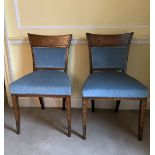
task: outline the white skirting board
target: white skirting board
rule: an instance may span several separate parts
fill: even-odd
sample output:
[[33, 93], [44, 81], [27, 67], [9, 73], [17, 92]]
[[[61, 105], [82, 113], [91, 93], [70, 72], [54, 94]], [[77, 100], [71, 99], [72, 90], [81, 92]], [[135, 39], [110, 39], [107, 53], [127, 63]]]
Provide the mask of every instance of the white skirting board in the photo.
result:
[[[22, 107], [40, 107], [39, 99], [36, 97], [30, 97], [32, 98], [26, 97], [19, 97], [19, 106]], [[96, 100], [95, 103], [96, 103], [95, 106], [96, 108], [105, 109], [114, 109], [115, 105], [116, 102], [114, 101], [97, 100]], [[46, 97], [48, 98], [44, 98], [45, 107], [62, 107], [62, 99], [58, 99], [52, 98]], [[137, 101], [121, 101], [120, 108], [121, 109], [139, 109], [139, 102]], [[71, 105], [72, 103], [71, 107], [74, 108], [81, 108], [82, 106], [82, 98], [80, 97], [72, 97], [71, 100]], [[150, 109], [150, 102], [148, 98], [147, 110], [148, 109]], [[91, 106], [90, 102], [88, 106], [90, 109], [90, 104]]]

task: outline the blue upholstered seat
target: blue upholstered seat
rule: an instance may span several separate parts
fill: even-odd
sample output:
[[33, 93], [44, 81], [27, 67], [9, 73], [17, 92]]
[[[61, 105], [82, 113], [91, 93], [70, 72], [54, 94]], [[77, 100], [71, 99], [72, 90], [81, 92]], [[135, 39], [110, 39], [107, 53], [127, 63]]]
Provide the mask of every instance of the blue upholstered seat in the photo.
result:
[[11, 94], [35, 94], [52, 95], [71, 95], [71, 87], [69, 79], [67, 75], [67, 74], [62, 71], [50, 70], [42, 71], [35, 71], [13, 82], [10, 86]]
[[148, 91], [146, 87], [138, 81], [125, 73], [119, 72], [96, 72], [94, 73], [89, 75], [88, 79], [85, 82], [83, 88], [83, 97], [88, 97], [111, 98], [144, 98], [148, 96]]

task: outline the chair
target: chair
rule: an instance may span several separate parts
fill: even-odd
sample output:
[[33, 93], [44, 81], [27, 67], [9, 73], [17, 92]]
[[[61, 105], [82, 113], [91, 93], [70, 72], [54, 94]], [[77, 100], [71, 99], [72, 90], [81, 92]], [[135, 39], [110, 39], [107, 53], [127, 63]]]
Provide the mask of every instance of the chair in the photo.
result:
[[140, 101], [139, 116], [138, 133], [138, 139], [142, 141], [142, 135], [144, 123], [144, 118], [147, 100], [148, 95], [148, 91], [146, 87], [138, 81], [126, 73], [128, 54], [133, 34], [133, 33], [118, 34], [114, 35], [106, 35], [94, 34], [86, 33], [88, 44], [89, 49], [90, 67], [90, 74], [85, 82], [83, 86], [82, 94], [83, 110], [82, 114], [83, 118], [83, 139], [86, 139], [86, 132], [87, 110], [87, 104], [90, 99], [92, 106], [92, 113], [95, 109], [95, 104], [94, 100], [97, 99], [112, 100], [116, 100], [116, 104], [115, 111], [116, 113], [118, 111], [121, 100]]
[[16, 123], [17, 130], [17, 134], [20, 134], [20, 114], [19, 110], [18, 97], [38, 97], [42, 108], [43, 109], [45, 108], [43, 100], [42, 96], [43, 97], [50, 97], [63, 98], [63, 110], [65, 110], [65, 101], [66, 103], [67, 114], [68, 126], [68, 135], [70, 138], [71, 134], [71, 85], [68, 77], [67, 74], [68, 56], [72, 35], [45, 36], [44, 35], [28, 34], [29, 39], [31, 47], [33, 60], [33, 72], [28, 74], [21, 78], [11, 83], [10, 88], [12, 99], [14, 112]]

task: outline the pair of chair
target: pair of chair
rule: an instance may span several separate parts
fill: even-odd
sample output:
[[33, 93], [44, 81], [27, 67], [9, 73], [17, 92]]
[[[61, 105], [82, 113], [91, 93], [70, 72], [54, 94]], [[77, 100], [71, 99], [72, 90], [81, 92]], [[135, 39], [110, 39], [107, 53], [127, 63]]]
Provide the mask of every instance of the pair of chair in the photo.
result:
[[[127, 74], [126, 73], [128, 54], [133, 34], [134, 33], [130, 33], [111, 35], [103, 35], [86, 33], [88, 44], [89, 49], [90, 65], [90, 74], [85, 82], [83, 86], [82, 93], [82, 99], [83, 105], [82, 109], [83, 139], [86, 139], [86, 132], [87, 110], [88, 101], [90, 100], [92, 105], [92, 112], [95, 108], [95, 104], [94, 100], [97, 99], [116, 100], [116, 106], [115, 111], [118, 111], [119, 106], [121, 100], [135, 100], [140, 101], [139, 115], [138, 134], [138, 139], [142, 141], [142, 135], [144, 123], [144, 118], [148, 94], [148, 90], [145, 86], [135, 79]], [[42, 109], [44, 109], [44, 103], [42, 97], [56, 97], [63, 98], [63, 109], [64, 111], [66, 106], [67, 115], [68, 127], [68, 136], [71, 137], [71, 85], [69, 79], [67, 75], [67, 71], [69, 48], [71, 43], [72, 35], [48, 36], [38, 35], [32, 34], [28, 34], [29, 39], [31, 47], [33, 59], [33, 72], [13, 82], [10, 87], [17, 130], [17, 134], [21, 133], [20, 132], [20, 115], [19, 110], [18, 97], [22, 97], [33, 96], [39, 97], [39, 99]]]

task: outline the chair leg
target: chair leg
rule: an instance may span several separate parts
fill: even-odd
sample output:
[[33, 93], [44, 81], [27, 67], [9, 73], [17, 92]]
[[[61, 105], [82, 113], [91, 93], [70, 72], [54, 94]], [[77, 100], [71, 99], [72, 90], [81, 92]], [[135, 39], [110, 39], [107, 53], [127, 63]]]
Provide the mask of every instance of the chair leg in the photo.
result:
[[41, 106], [42, 107], [40, 108], [44, 110], [45, 108], [44, 101], [43, 103], [43, 98], [41, 97], [39, 97], [39, 101]]
[[82, 107], [82, 117], [83, 131], [83, 138], [85, 141], [86, 137], [86, 129], [87, 115], [87, 103], [88, 103], [87, 99], [83, 99], [82, 102], [83, 102], [82, 105], [83, 109]]
[[95, 112], [95, 101], [93, 100], [91, 100], [92, 112]]
[[120, 104], [120, 100], [118, 100], [116, 101], [115, 112], [118, 112]]
[[15, 118], [16, 122], [17, 134], [20, 134], [20, 115], [19, 108], [18, 97], [16, 96], [12, 96], [12, 100], [14, 113]]
[[71, 97], [69, 96], [67, 97], [66, 98], [66, 108], [67, 114], [68, 128], [68, 137], [71, 137]]
[[138, 138], [141, 142], [142, 140], [143, 131], [144, 123], [145, 113], [146, 109], [147, 99], [142, 100], [140, 101], [139, 114], [139, 118], [138, 131]]
[[63, 98], [63, 102], [62, 109], [64, 112], [66, 108], [65, 109], [66, 98]]

